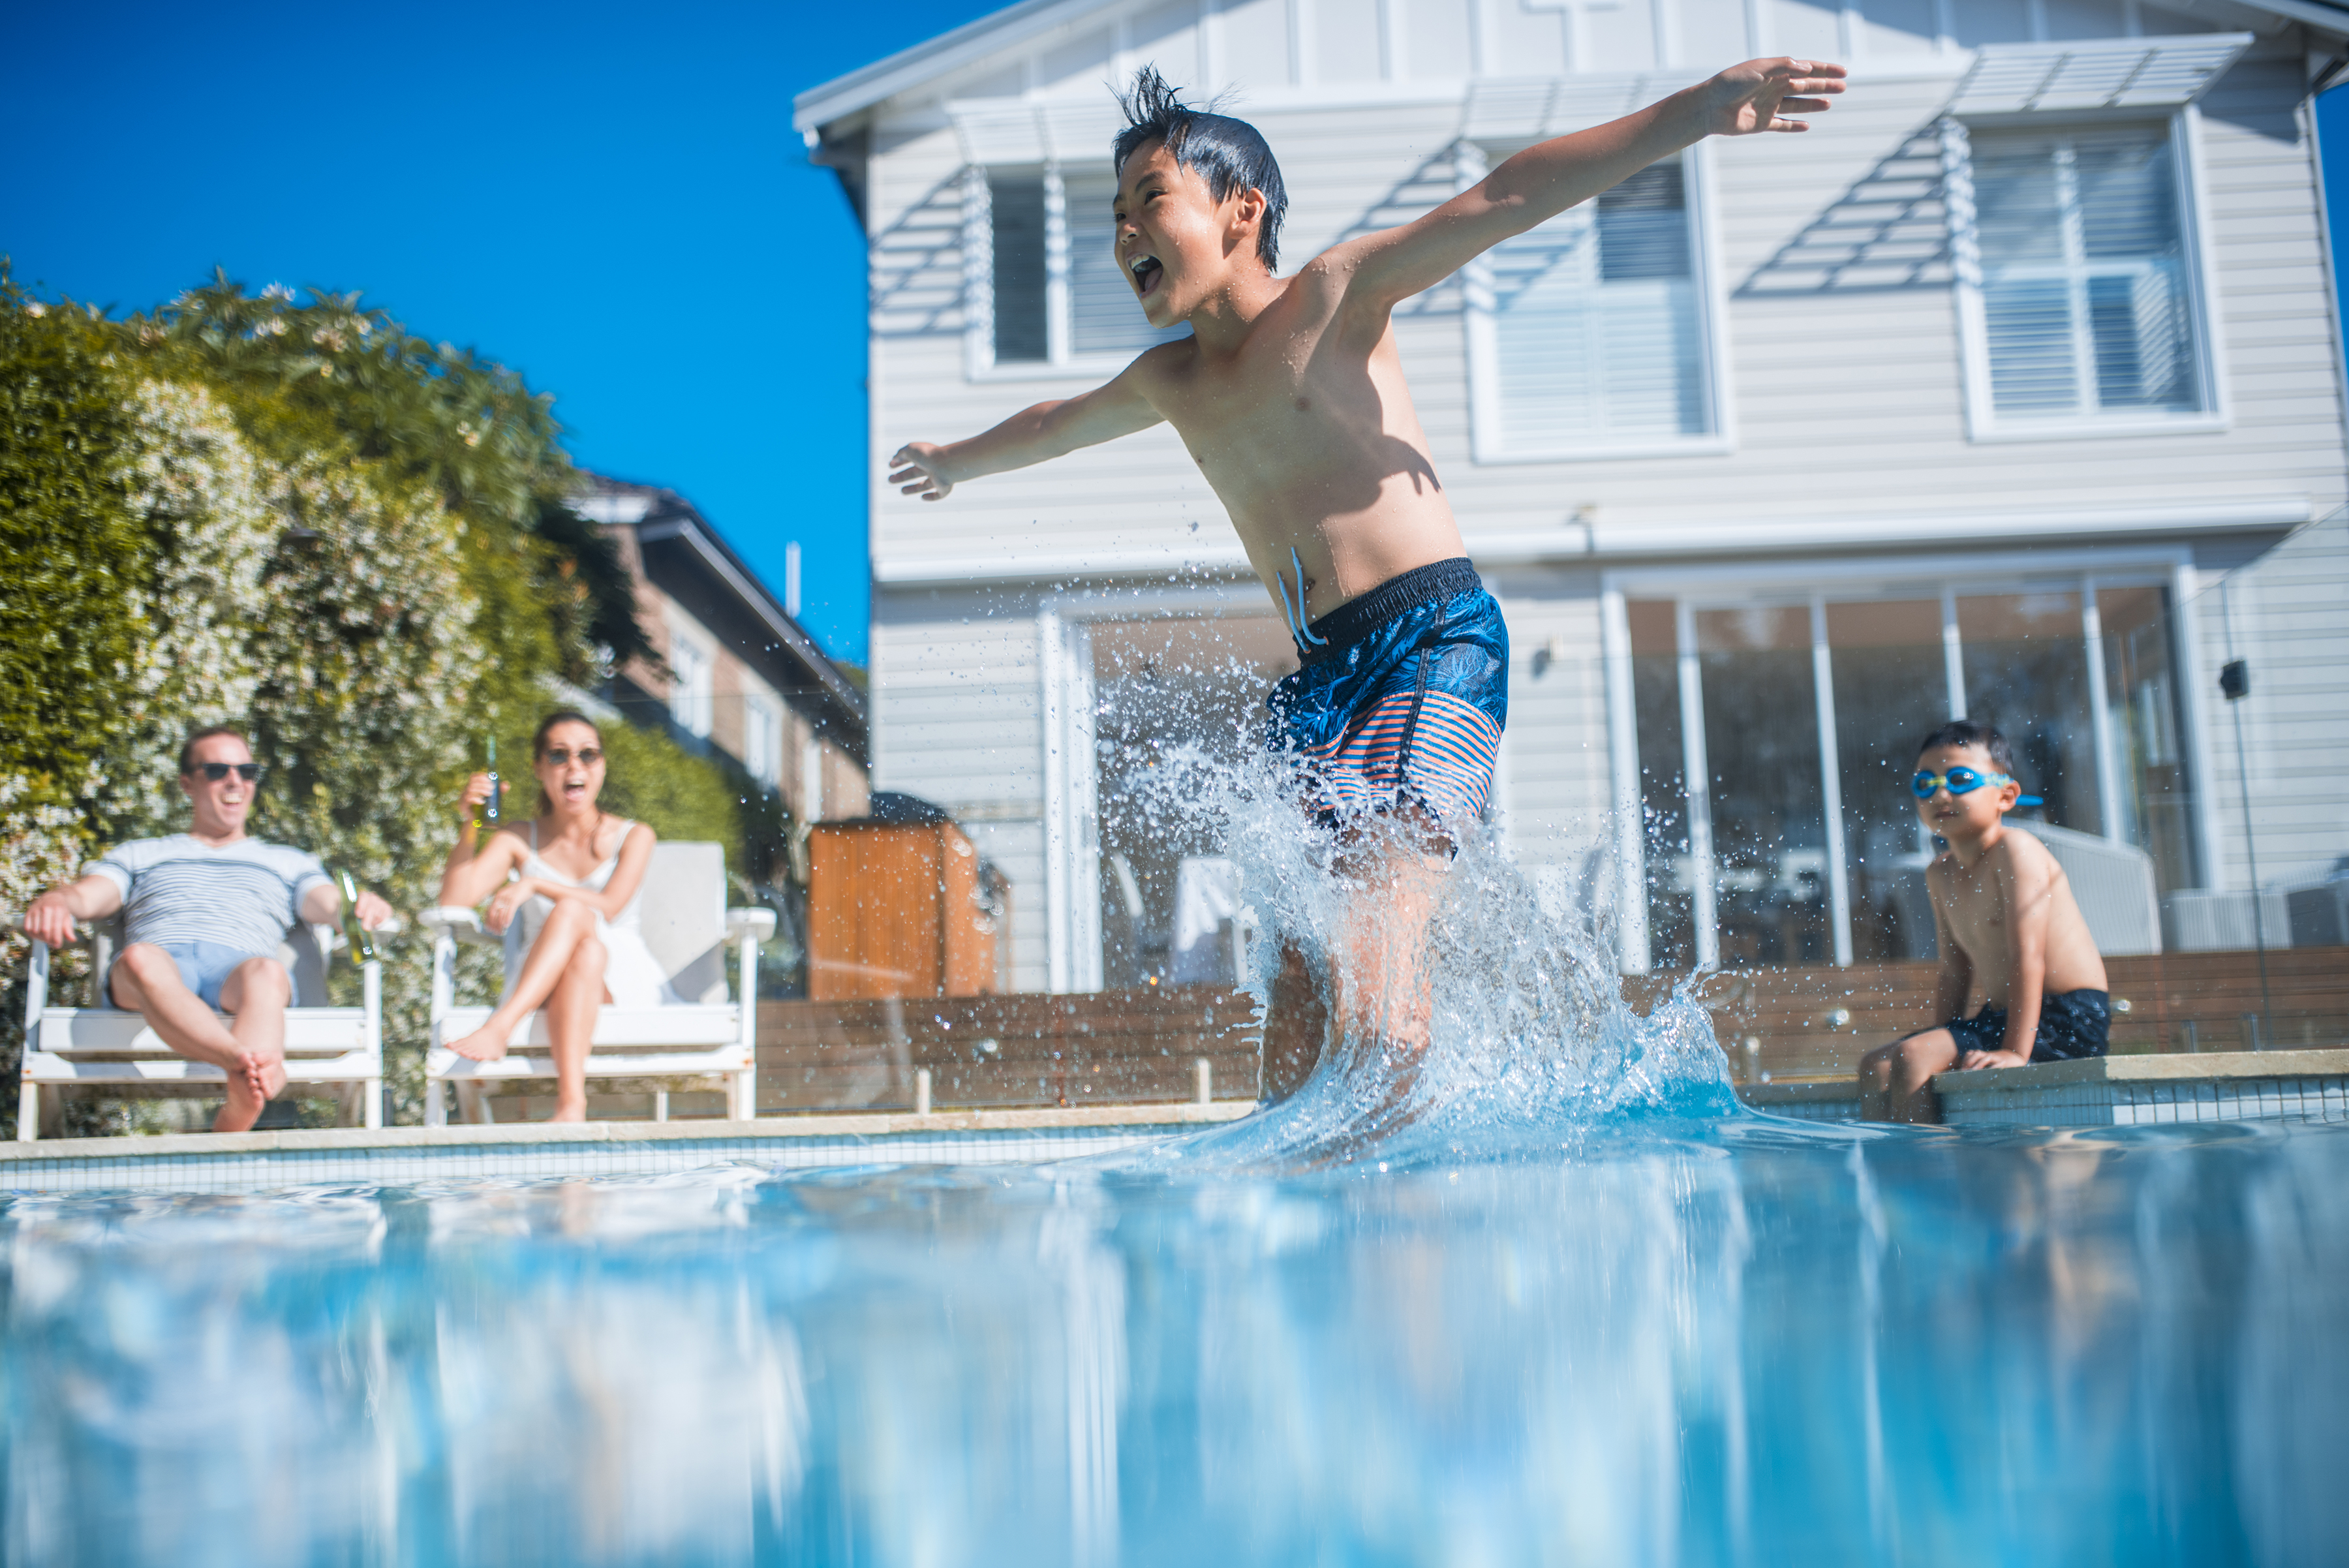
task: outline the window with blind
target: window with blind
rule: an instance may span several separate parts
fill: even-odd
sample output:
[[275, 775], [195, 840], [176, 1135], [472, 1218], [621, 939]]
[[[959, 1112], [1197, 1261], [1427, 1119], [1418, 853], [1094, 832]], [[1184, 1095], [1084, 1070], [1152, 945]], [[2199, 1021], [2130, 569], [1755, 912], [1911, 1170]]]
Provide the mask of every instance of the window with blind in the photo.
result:
[[993, 296], [991, 347], [995, 364], [1041, 362], [1049, 358], [1049, 337], [1046, 325], [1047, 273], [1046, 188], [1042, 172], [990, 171], [988, 180], [990, 265]]
[[1685, 164], [1676, 158], [1648, 167], [1606, 193], [1495, 248], [1483, 264], [1485, 289], [1472, 289], [1471, 340], [1478, 393], [1478, 456], [1485, 459], [1602, 454], [1675, 446], [1714, 436], [1718, 428]]
[[991, 250], [985, 269], [993, 294], [976, 364], [1009, 370], [1066, 368], [1088, 372], [1113, 370], [1150, 346], [1189, 335], [1187, 326], [1161, 331], [1151, 327], [1113, 254], [1115, 180], [1108, 170], [989, 170], [986, 182], [988, 213], [980, 232]]
[[1975, 237], [1980, 255], [1979, 360], [1986, 365], [1989, 413], [1994, 427], [2013, 428], [2040, 421], [2131, 421], [2201, 414], [2208, 407], [2178, 156], [2168, 125], [2019, 134], [1978, 132], [1970, 137]]

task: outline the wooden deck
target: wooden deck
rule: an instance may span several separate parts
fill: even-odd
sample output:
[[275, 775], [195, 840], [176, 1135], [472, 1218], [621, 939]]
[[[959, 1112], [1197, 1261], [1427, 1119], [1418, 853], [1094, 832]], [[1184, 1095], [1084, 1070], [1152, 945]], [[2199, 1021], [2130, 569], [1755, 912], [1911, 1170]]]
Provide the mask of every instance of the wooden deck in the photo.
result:
[[1260, 1052], [1252, 997], [1216, 987], [1151, 988], [1072, 995], [1035, 994], [843, 1002], [762, 1002], [758, 1028], [759, 1114], [912, 1106], [917, 1069], [932, 1073], [932, 1105], [938, 1108], [1183, 1102], [1196, 1096], [1195, 1061], [1209, 1060], [1216, 1099], [1253, 1099], [1257, 1092]]
[[[2105, 960], [2115, 1004], [2113, 1051], [2119, 1054], [2332, 1048], [2349, 1044], [2349, 948], [2273, 950], [2266, 956], [2273, 1028], [2255, 1023], [2262, 1009], [2258, 955], [2246, 951], [2177, 953]], [[1935, 965], [1921, 962], [1834, 967], [1723, 971], [1705, 979], [1697, 990], [1740, 1078], [1764, 1072], [1774, 1080], [1837, 1076], [1855, 1072], [1859, 1055], [1878, 1044], [1931, 1024]], [[1684, 974], [1627, 978], [1625, 996], [1642, 1013]]]
[[[761, 1003], [759, 1021], [759, 1115], [913, 1108], [916, 1071], [929, 1070], [936, 1109], [1188, 1102], [1195, 1097], [1195, 1060], [1208, 1059], [1216, 1100], [1254, 1098], [1261, 1064], [1252, 998], [1212, 987], [1141, 989], [1094, 993]], [[1723, 971], [1698, 986], [1738, 1079], [1798, 1080], [1847, 1075], [1866, 1050], [1930, 1023], [1934, 968], [1930, 962]], [[2106, 960], [2116, 1002], [2115, 1053], [2244, 1051], [2253, 1046], [2247, 1017], [2261, 1011], [2256, 954], [2228, 951]], [[2274, 1026], [2258, 1043], [2269, 1051], [2349, 1045], [2349, 948], [2280, 950], [2267, 955]], [[1627, 977], [1624, 995], [1642, 1013], [1685, 975]], [[720, 1098], [678, 1095], [672, 1115], [719, 1115]], [[500, 1100], [500, 1121], [547, 1110]], [[616, 1101], [594, 1115], [643, 1115], [642, 1109]]]

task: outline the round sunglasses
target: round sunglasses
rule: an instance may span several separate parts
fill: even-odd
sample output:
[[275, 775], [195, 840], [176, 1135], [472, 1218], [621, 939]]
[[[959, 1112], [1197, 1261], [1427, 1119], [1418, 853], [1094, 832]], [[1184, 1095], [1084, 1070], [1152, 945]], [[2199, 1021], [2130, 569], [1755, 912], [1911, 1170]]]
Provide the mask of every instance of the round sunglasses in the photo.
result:
[[[548, 748], [541, 753], [543, 759], [559, 767], [567, 766], [574, 754], [568, 747], [556, 746]], [[580, 747], [575, 754], [582, 766], [592, 766], [602, 760], [605, 753], [599, 747]]]

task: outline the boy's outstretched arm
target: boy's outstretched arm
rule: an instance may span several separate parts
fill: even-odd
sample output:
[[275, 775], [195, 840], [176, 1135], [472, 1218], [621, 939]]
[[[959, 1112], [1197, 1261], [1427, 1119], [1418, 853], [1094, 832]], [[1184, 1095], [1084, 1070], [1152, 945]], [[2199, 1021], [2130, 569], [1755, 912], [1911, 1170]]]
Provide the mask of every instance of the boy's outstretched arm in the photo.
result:
[[1387, 307], [1435, 285], [1489, 248], [1611, 188], [1642, 169], [1711, 135], [1804, 131], [1808, 123], [1787, 116], [1826, 111], [1829, 96], [1843, 92], [1846, 69], [1839, 65], [1782, 58], [1748, 61], [1616, 121], [1536, 144], [1505, 161], [1475, 186], [1408, 224], [1346, 243], [1317, 259], [1346, 271], [1348, 297]]
[[907, 442], [892, 456], [889, 480], [905, 493], [940, 501], [963, 481], [1023, 467], [1146, 429], [1163, 419], [1141, 390], [1137, 360], [1111, 382], [1071, 399], [1035, 404], [977, 436], [941, 446], [921, 441]]

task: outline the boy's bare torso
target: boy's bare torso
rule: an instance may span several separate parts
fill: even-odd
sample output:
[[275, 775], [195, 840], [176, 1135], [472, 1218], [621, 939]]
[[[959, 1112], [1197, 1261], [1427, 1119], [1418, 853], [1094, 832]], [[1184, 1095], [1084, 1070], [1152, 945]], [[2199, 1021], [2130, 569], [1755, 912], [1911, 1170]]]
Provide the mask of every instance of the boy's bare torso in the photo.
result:
[[2063, 868], [2044, 846], [2026, 832], [2010, 827], [1969, 867], [1946, 851], [1929, 867], [1929, 881], [1944, 934], [1956, 944], [1969, 965], [1973, 993], [1992, 1005], [2007, 1008], [2015, 976], [2014, 921], [2036, 914], [2044, 915], [2043, 995], [2107, 988], [2106, 973]]
[[1143, 395], [1176, 431], [1230, 515], [1253, 567], [1269, 593], [1280, 597], [1277, 578], [1295, 587], [1292, 549], [1303, 569], [1309, 618], [1320, 616], [1403, 572], [1466, 553], [1407, 388], [1393, 333], [1381, 310], [1374, 325], [1349, 322], [1340, 265], [1325, 257], [1307, 265], [1253, 322], [1238, 352], [1212, 358], [1193, 338], [1162, 345], [1134, 368]]

